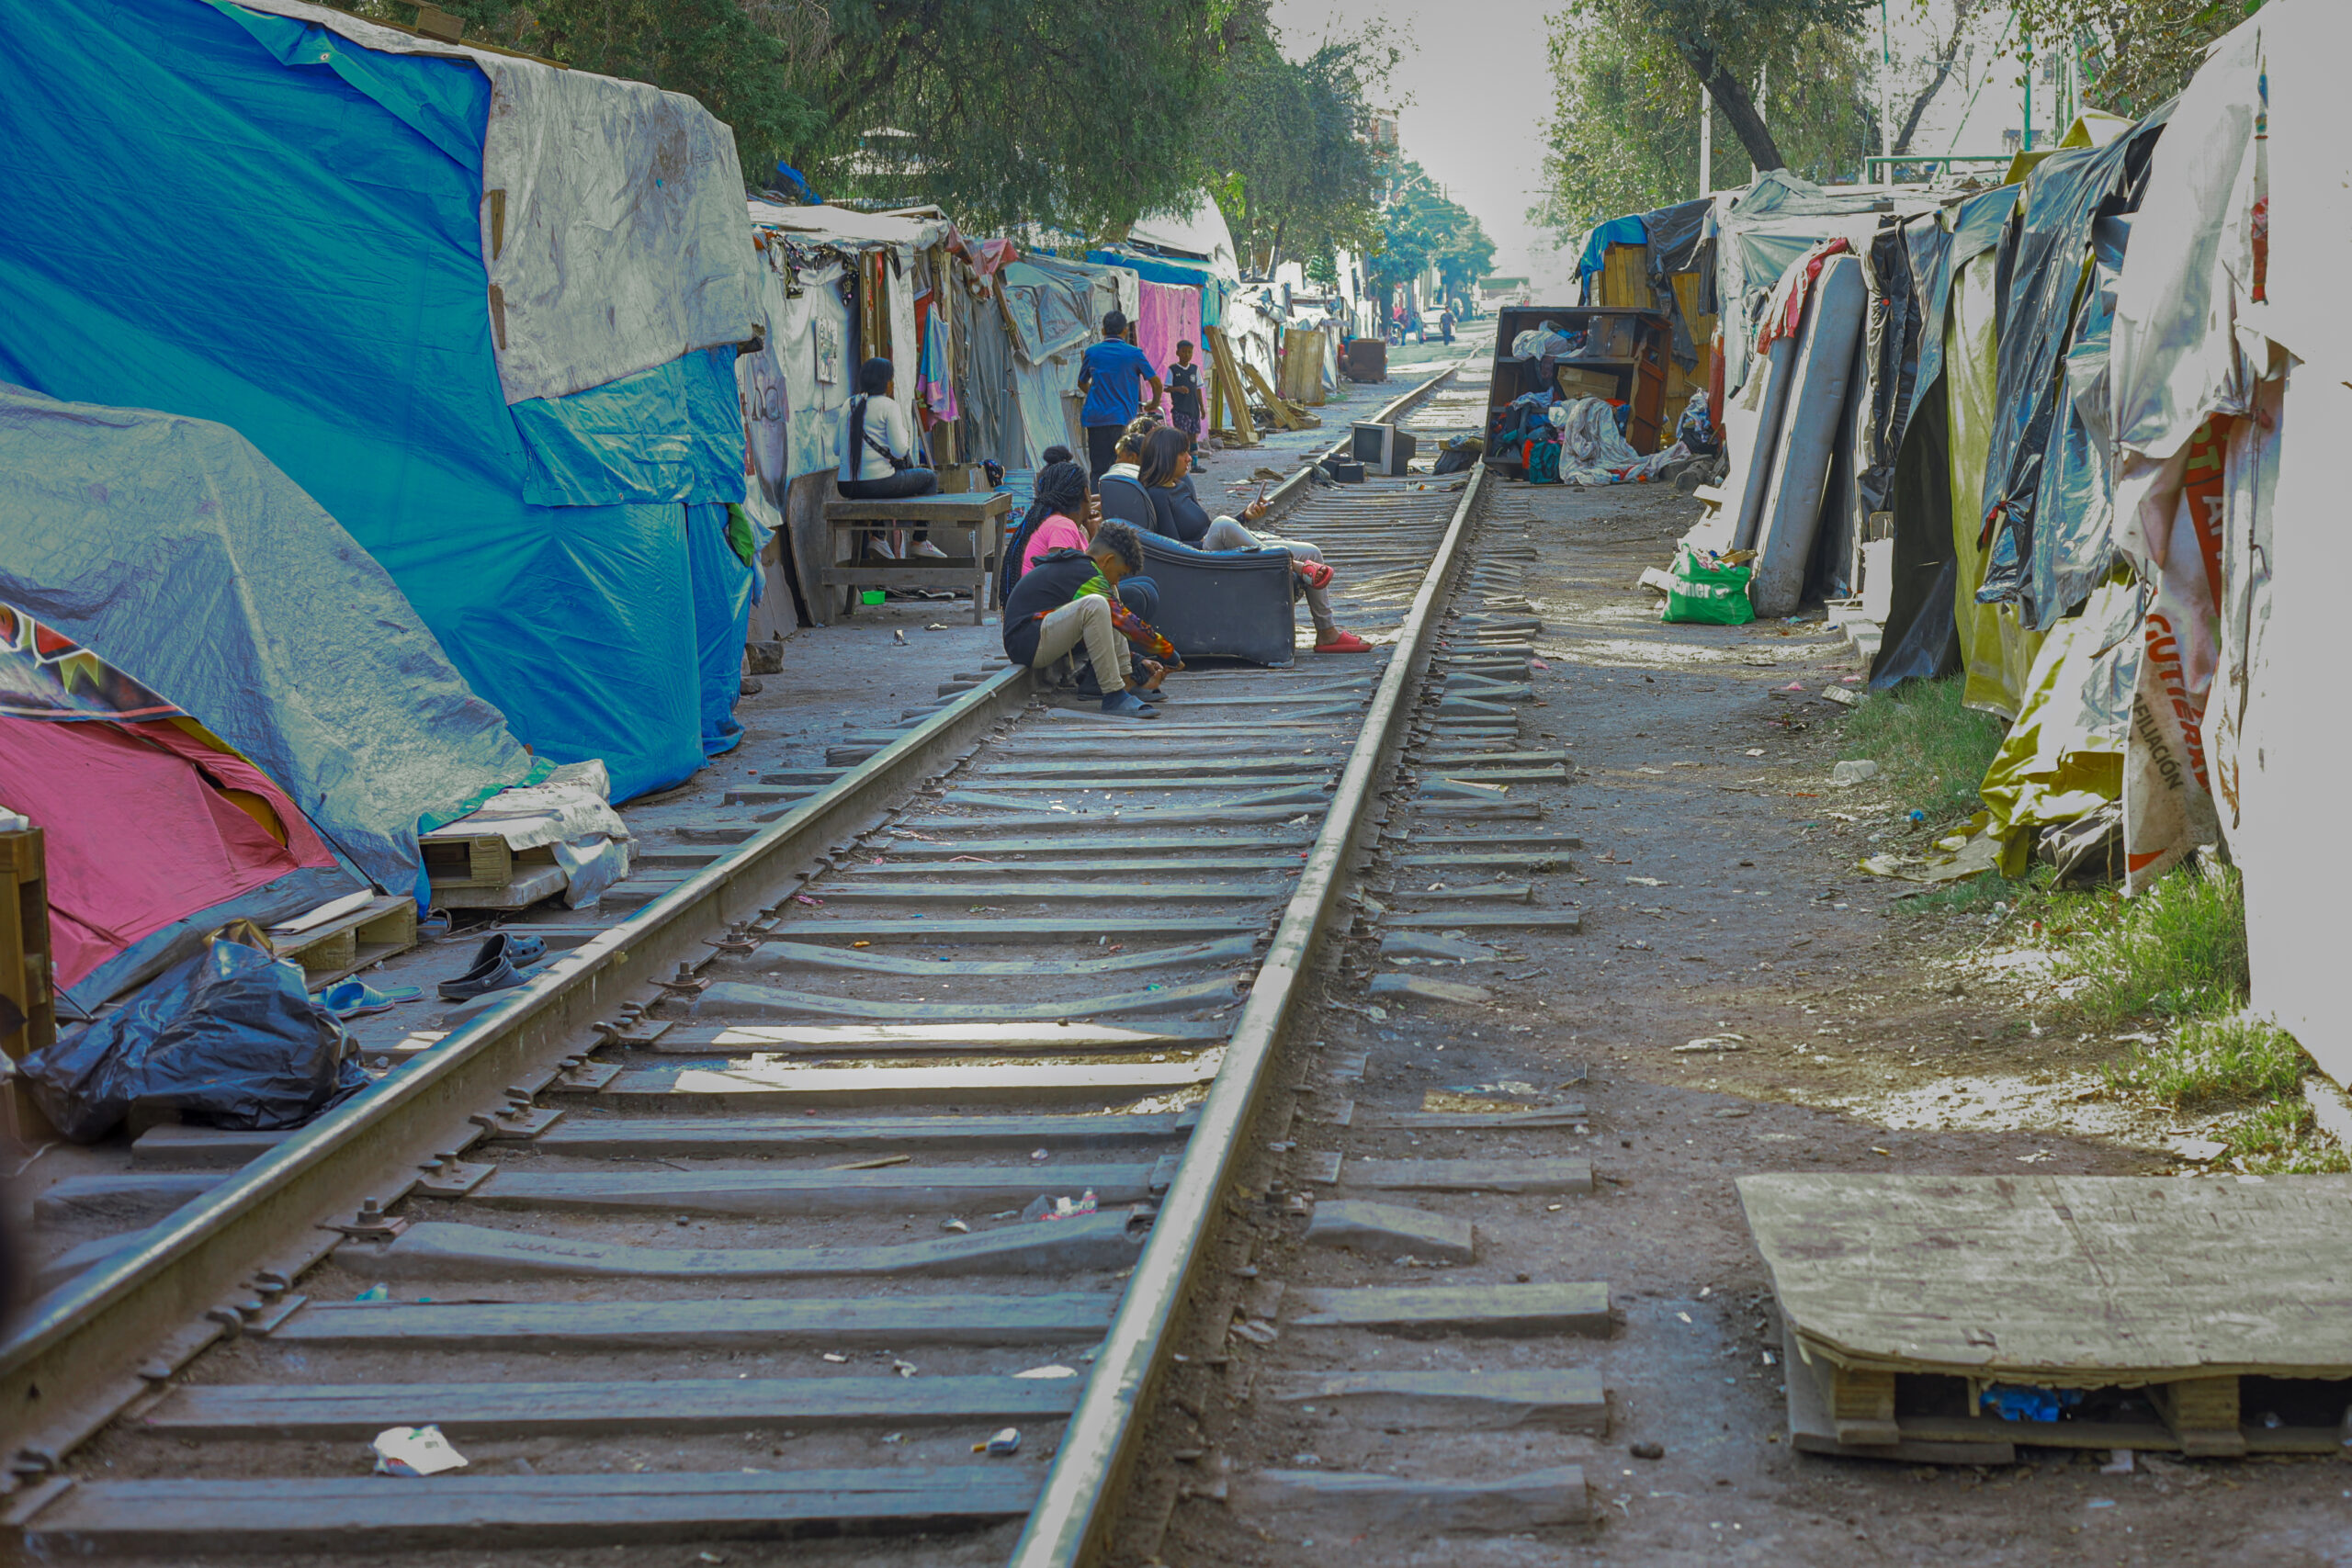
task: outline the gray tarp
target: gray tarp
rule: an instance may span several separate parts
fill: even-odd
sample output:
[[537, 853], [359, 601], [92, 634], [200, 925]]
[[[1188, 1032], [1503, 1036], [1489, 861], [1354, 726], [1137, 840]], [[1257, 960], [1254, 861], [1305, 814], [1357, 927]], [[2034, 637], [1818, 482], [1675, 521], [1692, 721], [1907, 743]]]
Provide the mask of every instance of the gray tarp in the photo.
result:
[[1996, 414], [1986, 467], [1984, 526], [1993, 551], [1979, 603], [2019, 602], [2027, 626], [2046, 631], [2071, 605], [2032, 602], [2033, 556], [2043, 492], [2043, 468], [2068, 400], [2063, 368], [2075, 323], [2082, 309], [2095, 222], [2110, 199], [2136, 188], [2168, 110], [2161, 109], [2102, 147], [2061, 150], [2035, 168], [2027, 182], [2020, 211], [2011, 224], [1999, 351]]
[[530, 773], [533, 762], [493, 707], [475, 696], [387, 573], [334, 519], [239, 434], [220, 424], [148, 411], [69, 403], [0, 383], [0, 597], [80, 641], [175, 701], [264, 770], [350, 861], [389, 891], [410, 892], [419, 886], [418, 818], [452, 817]]

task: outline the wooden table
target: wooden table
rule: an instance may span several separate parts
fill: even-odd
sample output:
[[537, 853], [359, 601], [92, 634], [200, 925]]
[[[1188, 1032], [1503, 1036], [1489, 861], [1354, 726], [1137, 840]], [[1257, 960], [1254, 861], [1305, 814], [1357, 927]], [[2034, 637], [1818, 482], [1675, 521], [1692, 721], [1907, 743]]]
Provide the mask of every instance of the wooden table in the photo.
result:
[[[845, 537], [853, 550], [852, 560], [826, 565], [819, 573], [820, 586], [847, 589], [843, 615], [854, 615], [860, 588], [931, 588], [970, 585], [974, 625], [983, 624], [987, 610], [993, 607], [993, 581], [1001, 555], [1012, 497], [1008, 493], [991, 491], [885, 500], [831, 500], [823, 507], [829, 539], [836, 547]], [[869, 563], [861, 558], [865, 540], [894, 529], [952, 529], [971, 530], [972, 555]]]

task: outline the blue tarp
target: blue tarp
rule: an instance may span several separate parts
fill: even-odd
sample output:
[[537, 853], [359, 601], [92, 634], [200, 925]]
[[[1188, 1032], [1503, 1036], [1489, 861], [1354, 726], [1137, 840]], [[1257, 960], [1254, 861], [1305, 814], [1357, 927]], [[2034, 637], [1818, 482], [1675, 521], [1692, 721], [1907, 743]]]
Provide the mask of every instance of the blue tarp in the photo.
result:
[[481, 71], [458, 59], [374, 53], [308, 24], [199, 0], [122, 0], [110, 6], [38, 8], [17, 17], [0, 63], [0, 377], [69, 400], [162, 410], [224, 423], [248, 438], [382, 564], [469, 682], [542, 758], [606, 761], [616, 799], [684, 781], [706, 758], [706, 710], [722, 700], [716, 660], [702, 661], [685, 505], [741, 499], [741, 431], [725, 350], [695, 355], [585, 393], [508, 409], [493, 358], [482, 253], [481, 149], [492, 91]]
[[1602, 270], [1607, 247], [1617, 244], [1633, 245], [1646, 245], [1649, 234], [1640, 215], [1617, 218], [1597, 228], [1591, 232], [1578, 264], [1580, 278]]
[[469, 689], [386, 572], [322, 510], [232, 429], [168, 414], [70, 403], [0, 385], [0, 600], [17, 605], [156, 690], [171, 693], [186, 711], [263, 770], [342, 854], [388, 891], [423, 890], [418, 828], [456, 818], [500, 788], [526, 780], [535, 766], [493, 708]]

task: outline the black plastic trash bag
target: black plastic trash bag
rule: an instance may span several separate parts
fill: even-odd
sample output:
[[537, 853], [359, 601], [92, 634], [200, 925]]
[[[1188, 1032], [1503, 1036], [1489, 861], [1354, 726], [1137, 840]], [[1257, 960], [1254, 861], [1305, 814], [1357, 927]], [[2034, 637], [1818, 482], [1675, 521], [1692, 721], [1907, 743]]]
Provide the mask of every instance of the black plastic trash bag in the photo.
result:
[[217, 938], [205, 950], [155, 978], [123, 1007], [23, 1059], [19, 1066], [40, 1110], [65, 1138], [94, 1142], [122, 1123], [133, 1107], [176, 1110], [189, 1122], [228, 1128], [275, 1129], [300, 1125], [326, 1107], [366, 1086], [354, 1043], [339, 1021], [311, 998], [302, 968], [249, 945]]

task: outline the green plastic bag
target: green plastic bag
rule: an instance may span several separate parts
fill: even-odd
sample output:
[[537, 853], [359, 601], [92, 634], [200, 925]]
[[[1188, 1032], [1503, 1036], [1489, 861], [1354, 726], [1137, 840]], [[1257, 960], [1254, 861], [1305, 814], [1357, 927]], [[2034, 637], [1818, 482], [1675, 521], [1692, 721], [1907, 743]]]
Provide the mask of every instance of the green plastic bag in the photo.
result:
[[1663, 622], [1741, 626], [1756, 619], [1748, 591], [1751, 570], [1747, 566], [1711, 566], [1702, 563], [1691, 551], [1679, 550], [1670, 575], [1673, 581], [1662, 615]]

